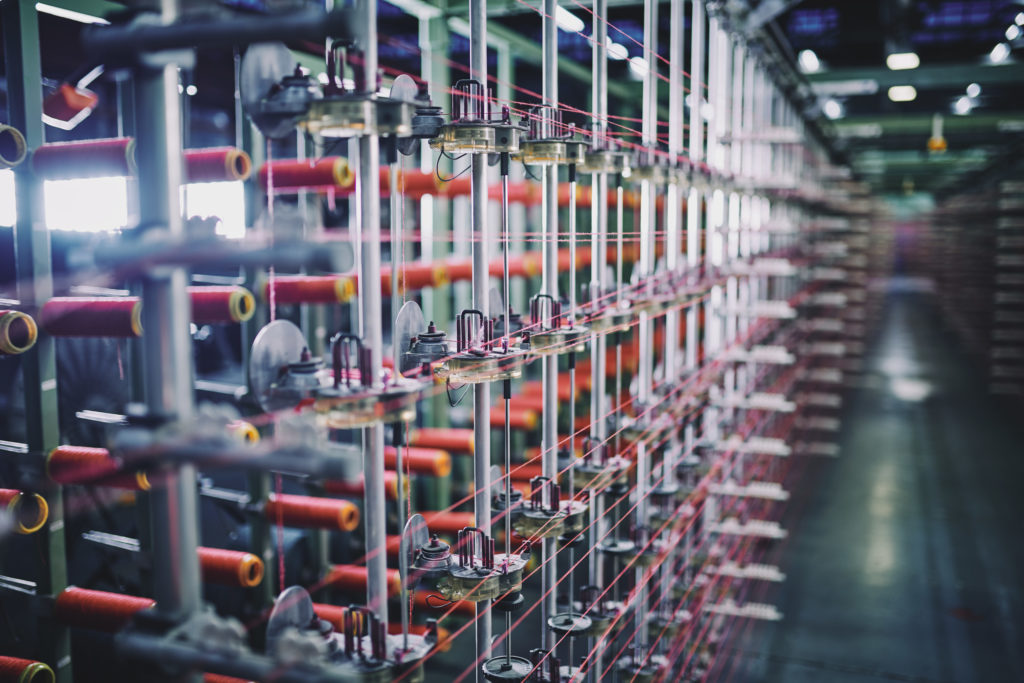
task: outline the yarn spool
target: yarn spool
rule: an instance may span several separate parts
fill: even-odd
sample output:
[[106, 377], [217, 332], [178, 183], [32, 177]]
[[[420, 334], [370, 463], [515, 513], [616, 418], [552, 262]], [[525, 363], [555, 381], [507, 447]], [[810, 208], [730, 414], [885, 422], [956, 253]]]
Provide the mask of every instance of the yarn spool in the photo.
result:
[[[510, 407], [509, 414], [509, 426], [511, 429], [528, 431], [537, 428], [539, 417], [539, 413], [533, 409]], [[499, 405], [492, 407], [490, 414], [490, 426], [495, 429], [504, 427], [505, 423], [505, 415], [504, 406]]]
[[475, 518], [472, 512], [427, 512], [423, 513], [426, 520], [428, 529], [433, 533], [452, 535], [456, 534], [465, 528], [475, 526]]
[[250, 176], [252, 164], [249, 155], [242, 150], [232, 147], [219, 147], [213, 148], [186, 150], [184, 154], [185, 166], [185, 183], [201, 183], [235, 181], [244, 181]]
[[[323, 488], [327, 493], [361, 498], [365, 493], [365, 480], [361, 475], [358, 479], [350, 481], [344, 480], [328, 480], [323, 482]], [[397, 500], [398, 486], [398, 477], [396, 471], [385, 471], [383, 480], [386, 500]], [[405, 479], [405, 496], [409, 497], [410, 487], [409, 480]]]
[[255, 299], [249, 290], [240, 286], [197, 286], [188, 288], [192, 307], [192, 321], [199, 324], [238, 323], [251, 319], [255, 312]]
[[[347, 565], [333, 565], [324, 579], [325, 585], [337, 588], [353, 593], [365, 593], [367, 586], [367, 577], [368, 571], [365, 566]], [[395, 596], [400, 593], [401, 585], [401, 577], [398, 569], [387, 569], [387, 590], [389, 596]]]
[[338, 189], [350, 188], [354, 185], [355, 173], [344, 157], [325, 157], [313, 162], [306, 160], [288, 160], [274, 161], [261, 167], [258, 173], [258, 182], [265, 192], [268, 184], [268, 167], [272, 169], [274, 191], [283, 193], [314, 189]]
[[46, 472], [50, 479], [61, 484], [92, 483], [112, 488], [147, 491], [152, 488], [146, 472], [120, 472], [121, 466], [110, 454], [107, 449], [90, 447], [68, 446], [58, 446], [50, 452], [46, 460]]
[[252, 553], [218, 548], [198, 547], [198, 555], [203, 582], [240, 587], [253, 587], [260, 584], [264, 575], [264, 565], [261, 559]]
[[11, 310], [0, 310], [0, 355], [16, 355], [27, 351], [35, 344], [38, 334], [37, 326], [32, 317], [19, 311]]
[[36, 493], [28, 493], [13, 489], [0, 489], [0, 508], [5, 508], [14, 521], [16, 532], [25, 535], [34, 533], [44, 526], [48, 518], [49, 509], [46, 500], [40, 495]]
[[288, 494], [274, 495], [272, 494], [264, 505], [264, 515], [269, 521], [276, 522], [280, 519], [286, 527], [313, 528], [347, 531], [355, 531], [359, 522], [359, 510], [351, 501], [329, 498], [322, 498]]
[[[452, 468], [451, 454], [444, 449], [415, 447], [404, 447], [402, 451], [403, 463], [411, 472], [438, 477], [445, 477], [450, 475]], [[397, 454], [395, 446], [385, 446], [385, 467], [393, 469], [397, 467]]]
[[17, 129], [8, 125], [0, 124], [0, 169], [12, 168], [23, 162], [27, 154], [27, 146], [26, 141], [22, 133]]
[[203, 680], [204, 683], [254, 683], [254, 682], [243, 679], [227, 676], [217, 674], [205, 673]]
[[135, 141], [131, 138], [112, 138], [83, 141], [52, 143], [42, 145], [33, 152], [31, 163], [32, 169], [36, 176], [45, 180], [59, 180], [118, 176], [123, 177], [135, 175], [137, 170], [135, 155]]
[[141, 300], [137, 297], [56, 297], [44, 303], [39, 312], [39, 324], [49, 335], [61, 337], [106, 337], [125, 338], [141, 336]]
[[57, 596], [54, 607], [54, 615], [57, 620], [68, 626], [114, 633], [124, 628], [137, 612], [154, 607], [156, 603], [153, 599], [80, 588], [72, 586], [67, 588]]
[[[351, 300], [357, 291], [354, 277], [339, 275], [290, 275], [275, 276], [273, 281], [274, 299], [277, 304], [330, 304], [345, 303]], [[269, 289], [272, 284], [268, 281], [263, 284], [263, 299], [269, 301]]]
[[0, 683], [52, 683], [56, 680], [52, 669], [44, 663], [32, 660], [12, 657], [0, 656]]
[[408, 443], [412, 446], [441, 449], [453, 453], [471, 454], [474, 450], [474, 443], [473, 428], [421, 428], [411, 430]]

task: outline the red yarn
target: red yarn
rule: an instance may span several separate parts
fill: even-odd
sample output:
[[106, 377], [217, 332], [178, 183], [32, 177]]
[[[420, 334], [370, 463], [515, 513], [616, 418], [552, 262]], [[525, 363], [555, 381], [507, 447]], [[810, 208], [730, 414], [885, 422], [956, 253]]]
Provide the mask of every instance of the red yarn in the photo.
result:
[[248, 155], [243, 151], [233, 147], [220, 147], [214, 148], [186, 150], [184, 154], [185, 166], [185, 183], [199, 183], [233, 181], [239, 181], [247, 179], [251, 172], [251, 161]]
[[248, 552], [206, 547], [198, 547], [198, 555], [203, 582], [242, 587], [252, 587], [258, 585], [262, 580], [264, 573], [264, 566], [262, 561], [256, 556]]
[[56, 297], [46, 302], [39, 311], [39, 325], [52, 336], [77, 337], [136, 337], [141, 335], [141, 302], [138, 297]]
[[47, 459], [47, 471], [50, 478], [59, 484], [92, 483], [112, 488], [135, 490], [149, 490], [149, 481], [144, 473], [119, 473], [120, 466], [107, 449], [64, 445], [53, 449]]
[[[0, 683], [36, 683], [34, 681], [53, 680], [52, 671], [43, 663], [32, 660], [4, 656], [0, 656]], [[36, 678], [36, 675], [24, 678], [27, 669], [34, 668], [38, 670], [36, 674], [46, 671], [50, 675]]]
[[54, 613], [56, 620], [67, 625], [82, 628], [103, 631], [112, 633], [121, 630], [137, 612], [154, 607], [155, 603], [153, 599], [73, 587], [69, 587], [59, 594], [55, 602]]
[[112, 138], [93, 140], [44, 144], [36, 149], [32, 156], [32, 169], [39, 178], [49, 180], [87, 178], [117, 176], [124, 177], [136, 174], [135, 141], [131, 138]]
[[346, 500], [286, 494], [271, 495], [265, 504], [264, 513], [268, 520], [277, 521], [279, 513], [284, 526], [306, 528], [333, 529], [347, 531], [352, 531], [358, 526], [359, 510], [352, 502]]

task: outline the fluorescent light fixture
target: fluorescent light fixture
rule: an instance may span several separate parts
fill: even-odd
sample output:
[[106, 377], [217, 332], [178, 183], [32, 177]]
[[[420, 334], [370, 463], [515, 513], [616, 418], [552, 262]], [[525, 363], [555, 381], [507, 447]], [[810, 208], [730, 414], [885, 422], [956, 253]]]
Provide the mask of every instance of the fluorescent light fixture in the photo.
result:
[[916, 99], [917, 93], [915, 87], [910, 85], [900, 85], [896, 86], [893, 86], [888, 89], [888, 98], [894, 102], [908, 102]]
[[918, 55], [913, 52], [905, 52], [903, 53], [893, 53], [888, 55], [886, 59], [886, 64], [890, 70], [904, 70], [915, 69], [921, 64]]
[[606, 44], [607, 54], [610, 59], [618, 61], [624, 60], [628, 58], [628, 52], [625, 46], [613, 41], [609, 38], [606, 38]]
[[813, 73], [818, 72], [821, 68], [820, 61], [814, 51], [809, 49], [801, 50], [798, 56], [798, 65], [803, 73]]
[[647, 74], [648, 68], [647, 62], [643, 57], [636, 56], [629, 59], [629, 66], [631, 71], [635, 76], [641, 77]]
[[954, 104], [954, 110], [956, 114], [963, 115], [969, 114], [973, 106], [971, 99], [965, 95], [957, 99]]
[[831, 120], [839, 119], [843, 116], [844, 112], [842, 104], [838, 101], [830, 98], [823, 103], [822, 110], [825, 116]]
[[556, 9], [555, 18], [557, 26], [566, 32], [575, 33], [580, 33], [585, 27], [585, 22], [577, 16], [563, 7], [559, 6]]
[[1002, 43], [998, 43], [991, 51], [989, 56], [991, 63], [1002, 63], [1009, 57], [1011, 50], [1010, 46], [1004, 42]]
[[968, 98], [976, 98], [980, 95], [982, 90], [979, 84], [975, 83], [972, 83], [967, 86], [966, 91]]
[[36, 10], [39, 12], [82, 23], [89, 24], [101, 24], [106, 25], [111, 23], [104, 19], [84, 13], [55, 6], [40, 2], [35, 5]]

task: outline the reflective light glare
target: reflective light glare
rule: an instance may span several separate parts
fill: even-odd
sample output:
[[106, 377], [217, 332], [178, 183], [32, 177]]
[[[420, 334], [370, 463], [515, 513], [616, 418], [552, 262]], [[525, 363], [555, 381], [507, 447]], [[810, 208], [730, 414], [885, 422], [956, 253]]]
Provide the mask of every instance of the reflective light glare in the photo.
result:
[[1009, 56], [1011, 51], [1010, 46], [1006, 43], [998, 43], [989, 54], [991, 62], [996, 63], [1003, 63]]
[[915, 69], [921, 64], [918, 55], [913, 52], [906, 52], [904, 53], [895, 53], [887, 55], [886, 64], [890, 70], [904, 70]]
[[582, 31], [585, 27], [585, 22], [574, 14], [560, 6], [556, 8], [555, 19], [557, 24], [563, 30], [572, 33], [577, 33]]
[[955, 101], [954, 110], [957, 114], [964, 115], [968, 114], [971, 110], [973, 105], [969, 97], [965, 95], [960, 97]]
[[13, 171], [9, 170], [0, 170], [0, 226], [13, 226], [16, 220], [16, 213], [14, 177]]
[[196, 216], [203, 218], [214, 216], [221, 218], [215, 233], [230, 238], [242, 238], [245, 232], [244, 201], [244, 186], [242, 181], [230, 181], [187, 185], [184, 189], [185, 215], [190, 218]]
[[123, 177], [98, 178], [45, 181], [43, 185], [45, 223], [48, 229], [87, 232], [109, 231], [124, 228], [128, 223], [128, 195], [127, 179]]
[[1015, 19], [1015, 23], [1019, 26], [1024, 26], [1024, 12], [1021, 12], [1016, 15]]
[[1007, 40], [1011, 41], [1016, 40], [1020, 36], [1021, 32], [1019, 27], [1015, 23], [1007, 28], [1005, 35]]
[[191, 84], [186, 87], [185, 91], [189, 96], [193, 96], [197, 94], [197, 87]]
[[39, 2], [35, 6], [36, 10], [39, 12], [82, 23], [89, 24], [102, 24], [107, 26], [110, 22], [102, 18], [76, 11]]
[[798, 56], [798, 63], [801, 70], [805, 73], [814, 73], [820, 70], [821, 67], [820, 62], [816, 54], [813, 50], [805, 49], [800, 52]]
[[908, 102], [916, 99], [916, 89], [910, 85], [901, 85], [897, 86], [893, 86], [888, 89], [888, 96], [891, 101], [896, 102]]
[[979, 84], [975, 83], [972, 83], [967, 86], [966, 91], [968, 97], [973, 98], [977, 98], [981, 93], [981, 88]]
[[822, 110], [826, 117], [833, 120], [843, 117], [843, 107], [836, 99], [828, 99], [823, 105]]
[[648, 68], [646, 60], [641, 57], [638, 56], [630, 58], [629, 65], [631, 70], [635, 75], [640, 76], [646, 75]]
[[610, 38], [606, 38], [606, 42], [607, 54], [610, 59], [618, 61], [624, 60], [628, 58], [628, 51], [624, 46], [611, 40]]

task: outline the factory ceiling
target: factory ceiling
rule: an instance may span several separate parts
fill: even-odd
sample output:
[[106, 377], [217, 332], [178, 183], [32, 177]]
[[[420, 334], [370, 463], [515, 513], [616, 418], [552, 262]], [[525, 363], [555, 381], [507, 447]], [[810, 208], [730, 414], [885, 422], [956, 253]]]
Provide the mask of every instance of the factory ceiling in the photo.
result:
[[[1024, 156], [1024, 112], [1019, 86], [1024, 83], [1024, 63], [1019, 56], [1024, 40], [1024, 3], [1020, 0], [866, 0], [854, 3], [841, 0], [731, 0], [721, 3], [759, 23], [758, 41], [769, 49], [777, 65], [789, 72], [793, 93], [841, 161], [849, 162], [856, 174], [882, 192], [923, 191], [942, 194], [971, 185], [970, 177]], [[516, 87], [511, 99], [523, 103], [536, 102], [543, 76], [540, 67], [540, 0], [490, 0], [491, 36], [510, 47]], [[380, 4], [380, 60], [386, 71], [416, 73], [420, 70], [419, 21], [409, 13], [465, 18], [465, 0], [396, 0]], [[234, 129], [231, 61], [223, 54], [201, 54], [198, 69], [190, 76], [198, 88], [191, 103], [195, 144], [229, 142]], [[632, 0], [609, 0], [610, 39], [622, 46], [627, 58], [609, 63], [611, 107], [627, 116], [639, 103], [640, 81], [631, 71], [628, 58], [642, 55], [642, 3]], [[584, 24], [582, 31], [559, 31], [563, 101], [583, 109], [589, 108], [591, 0], [560, 2]], [[42, 22], [44, 73], [51, 87], [80, 70], [84, 61], [76, 40], [83, 24], [47, 15]], [[53, 0], [52, 4], [101, 15], [125, 5], [108, 0]], [[459, 65], [468, 63], [468, 40], [453, 32], [447, 56], [455, 79], [461, 76]], [[75, 134], [110, 135], [116, 127], [116, 116], [108, 111]], [[260, 11], [283, 0], [231, 0], [219, 4], [243, 11]], [[659, 53], [668, 54], [669, 2], [661, 2]], [[917, 68], [893, 70], [886, 63], [890, 54], [916, 55]], [[936, 115], [940, 115], [945, 152], [929, 151]], [[95, 85], [110, 102], [116, 95], [112, 78], [106, 77]], [[911, 101], [892, 101], [890, 88], [905, 94], [911, 85], [915, 93]], [[492, 53], [491, 68], [497, 70], [497, 55]], [[662, 100], [667, 103], [667, 87], [662, 87]], [[64, 134], [54, 130], [53, 139], [63, 139]], [[207, 11], [215, 4], [197, 3]]]

